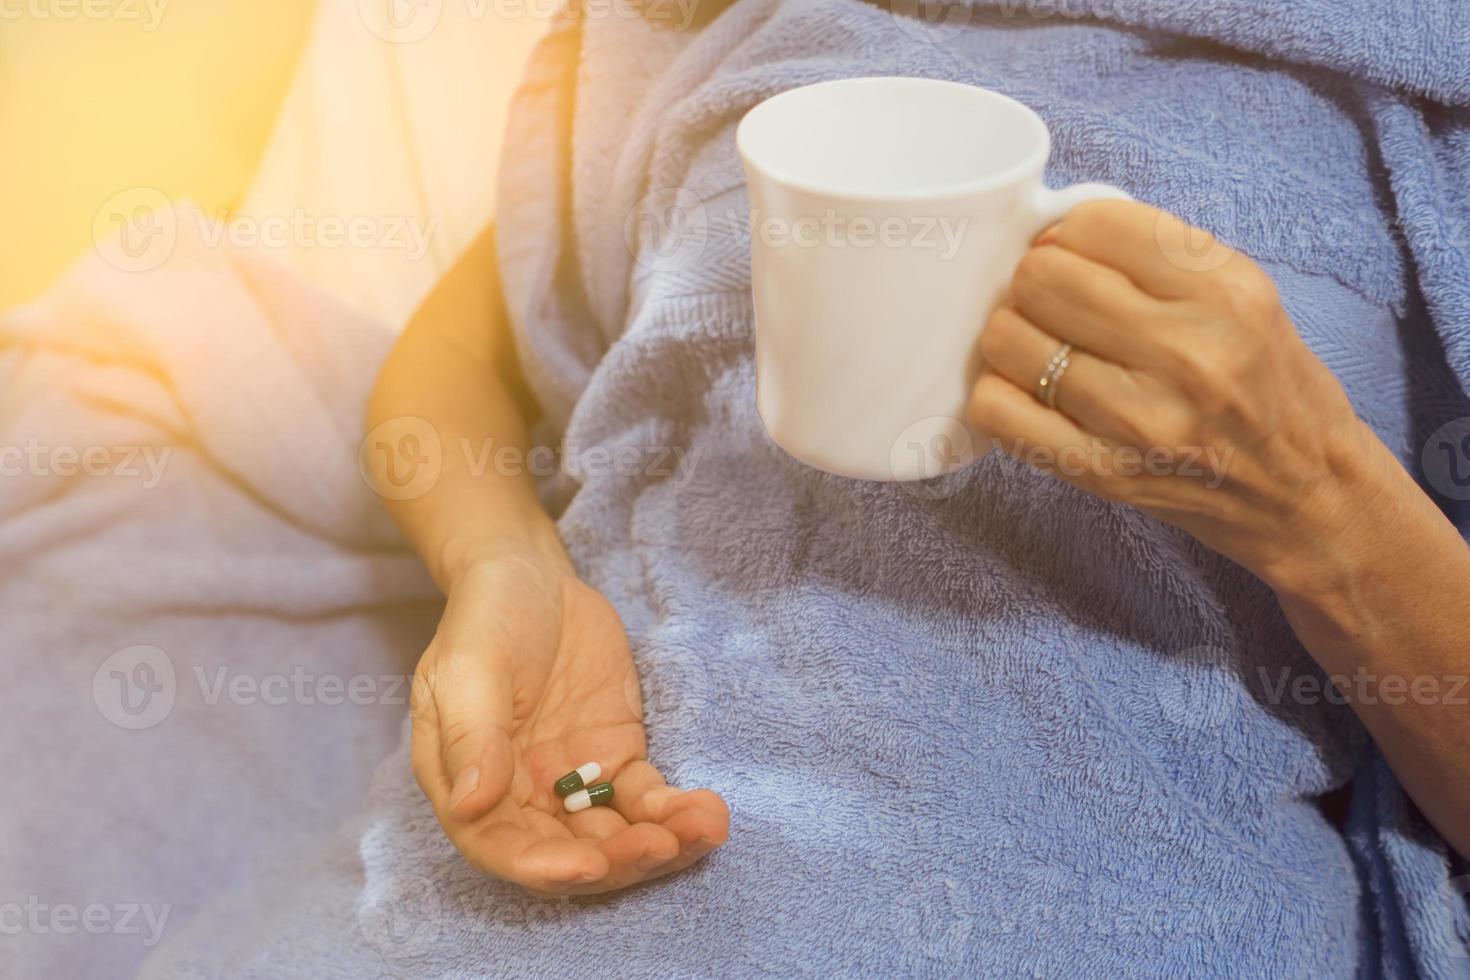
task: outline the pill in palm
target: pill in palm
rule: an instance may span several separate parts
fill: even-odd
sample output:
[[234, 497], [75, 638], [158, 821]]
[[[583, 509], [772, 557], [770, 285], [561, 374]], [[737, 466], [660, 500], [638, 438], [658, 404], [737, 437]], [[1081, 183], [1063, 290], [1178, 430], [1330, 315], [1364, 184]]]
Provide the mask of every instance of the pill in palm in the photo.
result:
[[583, 764], [556, 781], [554, 788], [558, 796], [565, 798], [591, 784], [601, 776], [602, 772], [600, 764], [594, 761]]
[[566, 797], [565, 803], [566, 809], [570, 812], [579, 812], [593, 806], [607, 805], [613, 799], [613, 788], [610, 783], [604, 782], [590, 786], [586, 789], [579, 790]]

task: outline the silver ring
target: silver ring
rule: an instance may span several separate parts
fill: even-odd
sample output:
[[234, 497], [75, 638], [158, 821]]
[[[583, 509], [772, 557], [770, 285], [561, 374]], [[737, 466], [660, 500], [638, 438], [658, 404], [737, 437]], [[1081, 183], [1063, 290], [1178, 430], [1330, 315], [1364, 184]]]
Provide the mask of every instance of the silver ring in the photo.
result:
[[1037, 389], [1037, 399], [1050, 408], [1055, 408], [1056, 390], [1063, 376], [1070, 365], [1070, 355], [1073, 351], [1073, 345], [1064, 342], [1051, 359], [1038, 382]]

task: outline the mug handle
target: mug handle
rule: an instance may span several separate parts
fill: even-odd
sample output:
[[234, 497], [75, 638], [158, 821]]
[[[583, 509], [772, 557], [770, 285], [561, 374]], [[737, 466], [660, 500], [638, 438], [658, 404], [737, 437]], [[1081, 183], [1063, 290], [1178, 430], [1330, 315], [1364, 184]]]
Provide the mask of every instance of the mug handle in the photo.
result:
[[1037, 219], [1029, 238], [1034, 238], [1047, 228], [1060, 221], [1071, 209], [1084, 202], [1096, 200], [1134, 200], [1128, 193], [1112, 185], [1101, 183], [1083, 183], [1057, 190], [1043, 186], [1039, 191], [1032, 205]]

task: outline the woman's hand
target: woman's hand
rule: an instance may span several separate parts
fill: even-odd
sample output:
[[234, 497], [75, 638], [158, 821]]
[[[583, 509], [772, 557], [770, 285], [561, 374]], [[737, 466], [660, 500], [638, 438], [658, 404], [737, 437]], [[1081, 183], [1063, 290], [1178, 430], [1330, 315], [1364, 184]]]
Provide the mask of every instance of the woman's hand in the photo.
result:
[[[1163, 212], [1135, 203], [1103, 202], [1082, 205], [1038, 239], [1014, 275], [1010, 302], [990, 319], [980, 341], [988, 365], [971, 394], [971, 421], [1011, 452], [1105, 498], [1132, 504], [1185, 530], [1271, 585], [1297, 636], [1358, 715], [1421, 810], [1459, 853], [1470, 855], [1470, 765], [1463, 747], [1470, 739], [1470, 718], [1460, 692], [1469, 669], [1461, 611], [1470, 607], [1470, 547], [1388, 450], [1355, 415], [1339, 383], [1298, 337], [1267, 275], [1251, 261]], [[1063, 342], [1075, 347], [1060, 375], [1048, 370]]]
[[[393, 516], [449, 598], [435, 637], [420, 661], [413, 687], [413, 770], [449, 838], [474, 866], [544, 894], [594, 893], [615, 889], [684, 868], [725, 842], [729, 810], [714, 792], [672, 790], [648, 761], [638, 680], [621, 623], [607, 599], [578, 579], [525, 468], [475, 467], [466, 452], [441, 452], [435, 480], [416, 494], [399, 493], [383, 457], [371, 456], [367, 472]], [[529, 411], [500, 297], [494, 231], [487, 226], [417, 311], [381, 369], [368, 409], [367, 429], [390, 432], [403, 419], [432, 427], [441, 445], [511, 447], [525, 454]], [[552, 789], [558, 777], [587, 762], [598, 761], [616, 790], [612, 804], [569, 815]]]
[[[1036, 241], [1015, 272], [1009, 301], [991, 317], [980, 339], [986, 367], [974, 389], [969, 409], [972, 422], [1006, 450], [1105, 498], [1131, 504], [1182, 529], [1268, 580], [1303, 555], [1320, 554], [1350, 509], [1336, 493], [1347, 468], [1365, 459], [1367, 434], [1335, 378], [1298, 337], [1269, 278], [1255, 263], [1163, 212], [1131, 201], [1084, 203]], [[1063, 343], [1074, 345], [1065, 372], [1055, 380], [1050, 407], [1037, 386]]]
[[[728, 838], [729, 813], [725, 803], [712, 791], [672, 789], [648, 762], [638, 679], [618, 614], [601, 594], [576, 578], [565, 558], [527, 550], [468, 565], [450, 587], [447, 607], [435, 637], [419, 664], [413, 691], [413, 768], [447, 835], [473, 866], [541, 893], [561, 895], [605, 892], [680, 870], [714, 850]], [[615, 789], [612, 804], [568, 814], [552, 788], [558, 778], [589, 760], [598, 762]]]

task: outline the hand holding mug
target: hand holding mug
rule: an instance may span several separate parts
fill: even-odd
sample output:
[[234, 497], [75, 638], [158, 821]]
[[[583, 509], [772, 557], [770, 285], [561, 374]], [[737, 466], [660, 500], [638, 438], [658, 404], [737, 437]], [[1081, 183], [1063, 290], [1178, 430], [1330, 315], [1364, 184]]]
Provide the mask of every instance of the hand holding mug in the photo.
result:
[[[1133, 202], [1100, 202], [1081, 205], [1040, 236], [1016, 267], [1007, 303], [990, 317], [979, 337], [985, 365], [972, 393], [968, 413], [973, 424], [1008, 452], [1042, 465], [1090, 493], [1133, 505], [1191, 534], [1270, 582], [1298, 557], [1321, 553], [1355, 514], [1341, 492], [1344, 472], [1377, 455], [1335, 376], [1303, 343], [1280, 302], [1271, 279], [1254, 262], [1166, 213]], [[1058, 352], [1064, 352], [1065, 367], [1056, 371]]]

